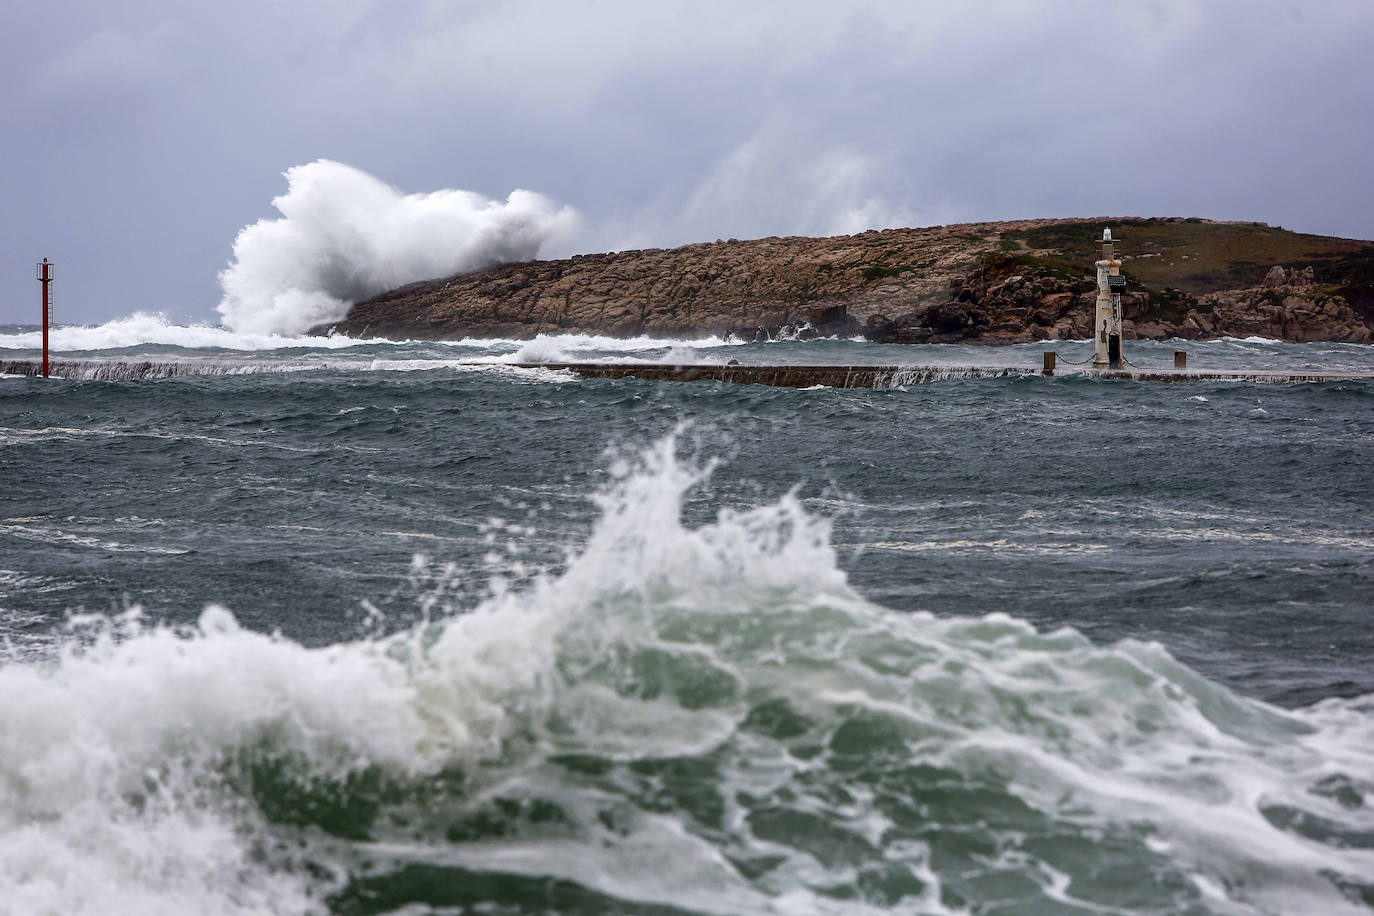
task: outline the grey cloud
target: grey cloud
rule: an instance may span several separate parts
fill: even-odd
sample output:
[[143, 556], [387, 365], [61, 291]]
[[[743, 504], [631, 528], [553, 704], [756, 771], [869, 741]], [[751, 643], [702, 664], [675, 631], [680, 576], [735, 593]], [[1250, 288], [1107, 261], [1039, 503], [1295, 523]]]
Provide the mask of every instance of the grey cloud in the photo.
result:
[[497, 199], [526, 187], [582, 212], [586, 230], [569, 250], [671, 244], [697, 239], [841, 231], [900, 221], [928, 223], [1047, 215], [1170, 214], [1263, 220], [1313, 232], [1374, 237], [1374, 182], [1367, 153], [1374, 130], [1374, 97], [1359, 78], [1374, 30], [1374, 5], [1336, 0], [1116, 0], [828, 3], [769, 0], [747, 4], [607, 1], [593, 4], [511, 2], [191, 5], [149, 1], [92, 5], [56, 0], [40, 12], [20, 8], [0, 50], [0, 119], [7, 143], [0, 270], [0, 321], [32, 321], [31, 259], [57, 259], [63, 319], [95, 321], [141, 309], [167, 310], [179, 319], [211, 317], [221, 294], [216, 282], [241, 228], [269, 216], [285, 170], [323, 157], [345, 162], [411, 192], [461, 187]]

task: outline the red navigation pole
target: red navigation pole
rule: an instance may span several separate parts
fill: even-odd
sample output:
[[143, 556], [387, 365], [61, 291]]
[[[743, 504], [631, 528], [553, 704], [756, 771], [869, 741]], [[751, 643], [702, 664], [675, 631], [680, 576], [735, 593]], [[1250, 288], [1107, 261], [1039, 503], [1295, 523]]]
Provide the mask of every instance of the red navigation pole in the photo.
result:
[[52, 281], [52, 265], [45, 257], [42, 262], [37, 264], [38, 278], [42, 285], [43, 310], [42, 315], [42, 374], [45, 378], [49, 377], [49, 329], [52, 318], [52, 303], [49, 290], [49, 285]]

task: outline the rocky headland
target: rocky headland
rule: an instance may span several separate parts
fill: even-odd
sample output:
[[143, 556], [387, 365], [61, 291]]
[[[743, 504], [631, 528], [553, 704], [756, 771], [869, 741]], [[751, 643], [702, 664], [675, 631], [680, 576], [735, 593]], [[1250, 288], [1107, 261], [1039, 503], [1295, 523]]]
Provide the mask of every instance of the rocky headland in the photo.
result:
[[876, 231], [830, 238], [793, 237], [694, 244], [672, 249], [636, 250], [512, 264], [408, 285], [354, 305], [344, 320], [312, 330], [361, 337], [456, 339], [467, 337], [531, 338], [542, 333], [580, 333], [619, 336], [696, 337], [863, 336], [878, 342], [1001, 344], [1090, 337], [1096, 291], [1094, 269], [1102, 226], [1111, 226], [1129, 285], [1123, 304], [1126, 339], [1203, 339], [1256, 336], [1299, 342], [1374, 343], [1374, 242], [1300, 234], [1259, 223], [1216, 222], [1198, 219], [1100, 218], [1001, 222]]

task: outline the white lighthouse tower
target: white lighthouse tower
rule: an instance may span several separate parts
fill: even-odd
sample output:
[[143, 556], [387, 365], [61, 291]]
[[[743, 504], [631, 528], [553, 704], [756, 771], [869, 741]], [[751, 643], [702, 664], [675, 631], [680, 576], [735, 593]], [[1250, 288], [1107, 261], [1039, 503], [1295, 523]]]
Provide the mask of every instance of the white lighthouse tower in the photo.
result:
[[1096, 262], [1097, 278], [1097, 293], [1094, 328], [1096, 341], [1093, 367], [1118, 369], [1122, 367], [1121, 332], [1122, 310], [1121, 301], [1125, 288], [1125, 278], [1120, 273], [1121, 262], [1114, 257], [1114, 245], [1109, 228], [1105, 228], [1102, 237], [1102, 259]]

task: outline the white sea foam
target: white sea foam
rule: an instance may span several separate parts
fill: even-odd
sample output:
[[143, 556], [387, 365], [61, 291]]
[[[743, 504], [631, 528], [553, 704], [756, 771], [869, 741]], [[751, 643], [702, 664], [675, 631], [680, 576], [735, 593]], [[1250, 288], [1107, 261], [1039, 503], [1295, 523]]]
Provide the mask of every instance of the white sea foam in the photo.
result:
[[561, 341], [542, 336], [522, 345], [514, 354], [509, 355], [509, 361], [524, 363], [552, 363], [573, 361], [570, 347], [565, 346]]
[[698, 350], [736, 345], [719, 337], [712, 336], [696, 339], [659, 338], [644, 336], [616, 338], [599, 335], [565, 334], [541, 334], [521, 346], [508, 360], [516, 362], [556, 362], [579, 361], [592, 354], [601, 359], [614, 358], [614, 354], [633, 353], [663, 349], [682, 359]]
[[[311, 336], [287, 336], [253, 331], [241, 332], [210, 325], [180, 325], [170, 322], [165, 314], [138, 312], [133, 315], [114, 319], [98, 326], [57, 326], [50, 331], [50, 349], [57, 354], [67, 351], [93, 351], [153, 345], [175, 346], [190, 349], [221, 349], [239, 351], [267, 351], [293, 348], [338, 349], [377, 343], [373, 340], [360, 340], [337, 335], [327, 337]], [[36, 330], [0, 335], [0, 348], [37, 349], [42, 345], [41, 331]]]
[[[297, 336], [237, 331], [214, 325], [181, 325], [170, 322], [165, 314], [140, 312], [95, 326], [57, 326], [50, 331], [50, 347], [54, 354], [134, 348], [142, 346], [163, 346], [190, 349], [272, 352], [287, 349], [344, 350], [365, 346], [415, 346], [418, 341], [377, 338], [356, 338], [340, 335], [318, 336]], [[500, 338], [462, 338], [424, 342], [424, 345], [491, 351], [491, 361], [523, 362], [576, 360], [587, 354], [637, 353], [662, 349], [689, 351], [734, 345], [715, 336], [694, 339], [660, 338], [642, 336], [626, 338], [579, 334], [542, 334], [531, 340]], [[40, 349], [42, 332], [36, 329], [0, 334], [0, 349]]]
[[219, 276], [225, 295], [218, 308], [226, 325], [236, 331], [291, 336], [323, 322], [341, 319], [352, 303], [405, 284], [504, 263], [533, 259], [546, 242], [569, 240], [577, 221], [576, 213], [528, 190], [514, 190], [502, 203], [469, 191], [449, 190], [407, 195], [355, 168], [325, 159], [287, 169], [288, 192], [272, 201], [282, 218], [261, 220], [241, 230], [233, 245], [234, 263]]
[[[1374, 849], [1286, 829], [1265, 811], [1288, 807], [1354, 836], [1370, 829], [1368, 810], [1312, 790], [1339, 775], [1363, 792], [1374, 765], [1374, 719], [1368, 701], [1333, 701], [1293, 714], [1236, 696], [1183, 667], [1157, 645], [1129, 641], [1101, 648], [1069, 629], [1046, 633], [1005, 615], [945, 619], [887, 611], [853, 593], [836, 561], [827, 526], [791, 495], [690, 529], [681, 522], [685, 498], [710, 475], [711, 464], [680, 461], [672, 438], [614, 463], [593, 533], [565, 571], [522, 590], [502, 589], [469, 613], [395, 635], [314, 649], [241, 629], [227, 610], [208, 608], [192, 632], [142, 628], [133, 616], [95, 636], [79, 630], [58, 662], [0, 665], [0, 913], [309, 913], [357, 862], [373, 874], [415, 863], [573, 881], [620, 900], [721, 913], [938, 913], [961, 911], [941, 891], [970, 874], [943, 870], [930, 848], [943, 831], [972, 831], [993, 854], [967, 871], [1014, 869], [1047, 899], [1093, 912], [1094, 845], [1112, 844], [1107, 873], [1122, 878], [1120, 857], [1141, 848], [1141, 888], [1171, 894], [1159, 868], [1206, 887], [1226, 912], [1361, 912], [1330, 879], [1359, 883], [1374, 873]], [[451, 815], [493, 799], [540, 800], [561, 812], [558, 828], [465, 841], [423, 834], [423, 818], [359, 844], [274, 821], [234, 767], [240, 760], [287, 760], [309, 780], [333, 780], [320, 805], [348, 790], [347, 775], [375, 771], [403, 786], [443, 786], [440, 773], [461, 770], [463, 792], [442, 802]], [[880, 902], [853, 892], [865, 878], [902, 880], [906, 895]], [[1188, 909], [1186, 897], [1144, 900], [1148, 912]], [[731, 862], [770, 862], [758, 878]], [[563, 759], [597, 760], [589, 776]], [[691, 813], [703, 797], [708, 821]]]
[[1284, 341], [1277, 339], [1253, 335], [1248, 337], [1239, 338], [1228, 336], [1222, 336], [1219, 340], [1225, 343], [1234, 344], [1239, 344], [1282, 345]]

